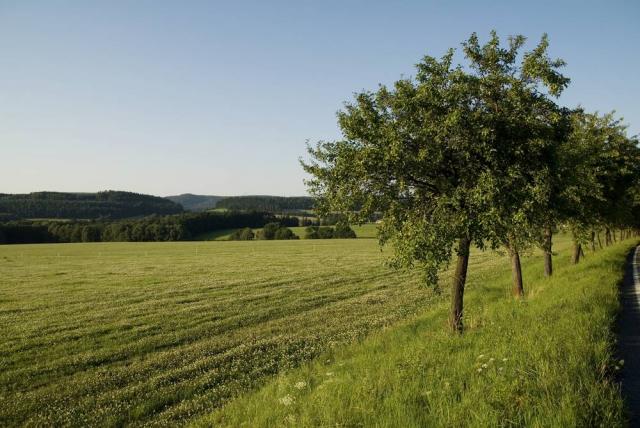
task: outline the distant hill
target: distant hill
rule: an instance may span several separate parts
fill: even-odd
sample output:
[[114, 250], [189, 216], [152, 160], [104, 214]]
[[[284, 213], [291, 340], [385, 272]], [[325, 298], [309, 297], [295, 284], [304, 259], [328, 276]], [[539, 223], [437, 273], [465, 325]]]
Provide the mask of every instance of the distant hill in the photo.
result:
[[204, 211], [215, 208], [218, 201], [225, 198], [224, 196], [202, 195], [198, 195], [188, 193], [174, 196], [168, 196], [165, 198], [183, 206], [186, 211]]
[[311, 210], [314, 206], [314, 198], [305, 196], [295, 197], [265, 196], [257, 195], [255, 196], [238, 196], [228, 197], [218, 201], [216, 208], [224, 208], [232, 210], [251, 210], [269, 212], [281, 212], [301, 210]]
[[177, 214], [184, 211], [181, 205], [161, 197], [121, 191], [104, 191], [95, 193], [34, 192], [27, 194], [0, 194], [0, 215], [22, 218], [67, 218], [86, 219], [105, 218], [118, 219], [156, 214], [160, 215]]

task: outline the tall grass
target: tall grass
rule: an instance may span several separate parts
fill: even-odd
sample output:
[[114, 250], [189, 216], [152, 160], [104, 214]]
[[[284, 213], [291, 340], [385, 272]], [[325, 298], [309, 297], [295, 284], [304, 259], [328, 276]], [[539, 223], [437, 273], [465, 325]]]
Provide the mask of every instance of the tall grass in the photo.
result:
[[508, 270], [501, 267], [490, 273], [470, 267], [465, 310], [466, 333], [455, 337], [446, 332], [447, 304], [443, 302], [400, 324], [372, 335], [362, 343], [339, 348], [295, 370], [282, 374], [254, 393], [244, 396], [194, 423], [200, 426], [372, 426], [381, 427], [448, 426], [593, 426], [614, 427], [624, 425], [623, 405], [618, 386], [611, 380], [617, 366], [612, 353], [614, 339], [611, 328], [618, 309], [618, 285], [621, 280], [626, 256], [634, 243], [625, 241], [586, 257], [578, 266], [569, 265], [568, 245], [561, 245], [553, 279], [541, 278], [542, 262], [539, 256], [528, 257], [525, 262], [526, 298], [518, 302], [505, 296], [511, 282]]

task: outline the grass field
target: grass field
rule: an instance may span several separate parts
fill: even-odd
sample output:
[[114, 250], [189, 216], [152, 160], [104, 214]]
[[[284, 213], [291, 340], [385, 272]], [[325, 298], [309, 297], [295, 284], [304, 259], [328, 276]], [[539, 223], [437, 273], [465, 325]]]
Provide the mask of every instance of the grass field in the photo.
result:
[[447, 303], [434, 303], [430, 309], [383, 331], [376, 332], [360, 343], [336, 349], [301, 367], [278, 376], [264, 387], [197, 421], [195, 426], [234, 426], [259, 427], [282, 426], [475, 427], [513, 426], [602, 427], [626, 427], [624, 405], [614, 376], [624, 362], [615, 359], [613, 328], [618, 307], [618, 285], [622, 278], [627, 255], [635, 243], [627, 241], [591, 255], [578, 266], [569, 265], [565, 242], [561, 246], [554, 279], [541, 279], [541, 262], [535, 258], [527, 259], [525, 273], [528, 287], [526, 300], [504, 299], [504, 290], [511, 281], [501, 264], [479, 284], [477, 266], [470, 273], [474, 281], [466, 296], [466, 333], [460, 337], [448, 334], [443, 328], [447, 318]]
[[0, 246], [0, 328], [4, 335], [0, 345], [0, 388], [3, 400], [0, 410], [0, 426], [29, 422], [33, 424], [117, 424], [135, 421], [174, 423], [208, 411], [241, 392], [260, 384], [264, 377], [318, 355], [338, 343], [347, 342], [404, 317], [425, 306], [433, 296], [419, 286], [417, 276], [391, 272], [380, 266], [381, 255], [374, 240], [330, 240], [326, 241], [174, 243], [115, 243]]
[[[509, 297], [509, 265], [506, 257], [489, 252], [473, 252], [470, 264], [466, 321], [469, 331], [460, 339], [446, 335], [446, 296], [421, 287], [420, 274], [392, 272], [381, 265], [383, 257], [374, 239], [230, 242], [117, 243], [0, 246], [0, 330], [4, 333], [0, 345], [0, 425], [172, 425], [189, 422], [235, 424], [246, 416], [252, 425], [337, 423], [366, 424], [380, 416], [381, 425], [392, 420], [410, 420], [418, 410], [438, 409], [415, 421], [458, 422], [473, 401], [486, 397], [486, 389], [496, 386], [498, 372], [475, 378], [477, 353], [512, 359], [506, 369], [526, 374], [497, 385], [511, 399], [513, 390], [522, 391], [515, 400], [532, 400], [528, 388], [546, 397], [548, 409], [559, 392], [575, 393], [569, 401], [583, 399], [565, 376], [585, 374], [572, 370], [561, 376], [562, 364], [543, 364], [545, 355], [561, 358], [568, 354], [585, 370], [606, 360], [607, 323], [621, 259], [629, 244], [619, 244], [577, 268], [567, 266], [569, 242], [558, 239], [558, 287], [539, 279], [541, 263], [537, 253], [524, 259], [526, 286], [530, 285], [527, 303], [514, 303]], [[598, 307], [587, 293], [590, 315], [566, 321], [575, 326], [576, 338], [560, 336], [536, 349], [535, 341], [563, 322], [553, 304], [570, 304], [570, 295], [553, 295], [568, 290], [580, 297], [583, 289], [601, 293]], [[506, 414], [518, 422], [524, 419], [517, 405], [501, 412], [487, 403], [476, 411], [490, 410], [486, 422]], [[593, 396], [611, 408], [611, 420], [619, 415], [616, 398], [608, 388], [599, 388], [603, 396]], [[551, 373], [549, 388], [540, 390], [539, 379]], [[511, 347], [527, 339], [530, 347], [517, 352]], [[583, 280], [579, 289], [572, 286], [582, 278], [593, 278], [598, 288]], [[445, 378], [454, 387], [446, 394], [441, 394]], [[284, 406], [280, 400], [289, 395], [296, 405]], [[216, 411], [239, 394], [245, 396]], [[424, 396], [441, 397], [431, 405]], [[559, 380], [565, 381], [565, 390], [557, 389]], [[573, 268], [573, 278], [561, 276]], [[570, 343], [577, 349], [564, 355]], [[302, 389], [289, 387], [303, 381]], [[583, 344], [585, 334], [594, 340]], [[593, 347], [603, 348], [592, 356]]]

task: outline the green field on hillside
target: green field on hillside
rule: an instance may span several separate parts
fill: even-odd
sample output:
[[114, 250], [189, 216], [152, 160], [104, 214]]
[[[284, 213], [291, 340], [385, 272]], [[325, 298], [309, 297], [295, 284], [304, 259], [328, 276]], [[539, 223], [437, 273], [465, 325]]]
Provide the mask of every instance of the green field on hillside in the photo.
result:
[[[607, 360], [608, 317], [622, 260], [631, 243], [619, 244], [595, 256], [588, 253], [586, 263], [578, 267], [567, 266], [570, 242], [564, 238], [557, 239], [558, 283], [540, 280], [541, 258], [537, 252], [523, 260], [529, 295], [523, 303], [510, 299], [509, 264], [506, 255], [475, 251], [470, 260], [466, 314], [467, 333], [460, 339], [446, 334], [446, 286], [442, 295], [423, 287], [419, 273], [394, 272], [382, 266], [383, 255], [374, 239], [231, 242], [115, 243], [0, 246], [0, 330], [4, 333], [0, 346], [0, 425], [72, 425], [175, 424], [193, 421], [235, 424], [246, 416], [254, 424], [367, 424], [389, 411], [380, 421], [407, 420], [417, 412], [438, 411], [415, 421], [458, 422], [473, 402], [489, 397], [536, 401], [526, 390], [531, 386], [548, 401], [540, 401], [553, 411], [550, 401], [562, 398], [568, 408], [583, 397], [560, 372], [568, 355], [585, 369]], [[565, 322], [575, 326], [575, 335], [545, 342], [550, 329], [568, 330], [556, 305], [571, 307], [573, 296], [561, 294], [562, 287], [579, 297], [585, 294], [592, 314], [583, 319], [581, 313]], [[484, 378], [475, 376], [480, 352], [495, 359], [509, 357], [507, 384], [500, 383], [496, 371]], [[500, 413], [500, 405], [483, 404], [476, 412], [489, 411], [487, 421], [506, 415], [522, 423], [517, 404]], [[600, 396], [588, 397], [614, 409], [609, 421], [618, 417], [617, 396], [604, 386]], [[515, 352], [523, 338], [510, 328], [528, 332], [529, 349]], [[589, 346], [603, 348], [597, 356], [582, 340], [586, 333], [592, 339]], [[281, 398], [289, 396], [296, 406], [284, 406]], [[241, 394], [219, 413], [209, 414]], [[590, 392], [589, 376], [579, 380]], [[593, 308], [592, 289], [601, 302]], [[446, 381], [452, 390], [441, 395]], [[568, 386], [559, 390], [556, 383], [561, 380]], [[448, 269], [441, 280], [448, 286]], [[486, 395], [494, 387], [502, 393]], [[440, 397], [434, 405], [426, 397]], [[577, 348], [566, 355], [568, 344]], [[563, 280], [563, 272], [575, 272]], [[559, 360], [546, 364], [546, 357]], [[301, 381], [304, 387], [290, 389]], [[550, 383], [540, 385], [547, 375]], [[514, 399], [513, 388], [521, 392]], [[568, 375], [585, 373], [569, 370]]]

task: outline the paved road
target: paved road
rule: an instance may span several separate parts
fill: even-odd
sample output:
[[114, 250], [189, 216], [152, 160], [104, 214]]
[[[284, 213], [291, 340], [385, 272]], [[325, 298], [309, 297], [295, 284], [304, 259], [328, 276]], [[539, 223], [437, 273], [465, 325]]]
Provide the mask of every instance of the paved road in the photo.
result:
[[624, 359], [624, 365], [622, 371], [622, 389], [630, 414], [630, 427], [640, 427], [640, 245], [629, 256], [621, 293], [622, 313], [618, 320], [619, 338], [619, 352], [620, 358]]

